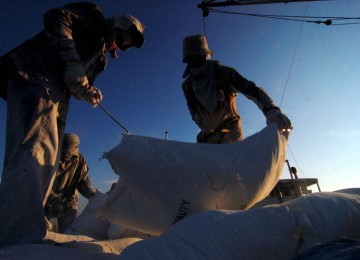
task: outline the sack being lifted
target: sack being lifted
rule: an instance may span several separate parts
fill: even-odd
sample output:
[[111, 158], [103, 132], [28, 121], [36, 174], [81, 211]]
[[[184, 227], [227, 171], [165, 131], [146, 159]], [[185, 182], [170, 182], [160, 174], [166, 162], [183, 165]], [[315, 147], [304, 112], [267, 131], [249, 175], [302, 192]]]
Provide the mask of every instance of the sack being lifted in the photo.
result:
[[120, 225], [152, 235], [160, 235], [172, 225], [180, 220], [197, 212], [216, 209], [237, 210], [247, 209], [266, 197], [275, 186], [282, 172], [285, 160], [288, 133], [283, 134], [278, 131], [276, 124], [271, 124], [259, 132], [238, 143], [230, 144], [203, 144], [179, 142], [132, 135], [124, 135], [121, 144], [104, 154], [113, 169], [120, 177], [117, 184], [99, 213], [113, 223]]

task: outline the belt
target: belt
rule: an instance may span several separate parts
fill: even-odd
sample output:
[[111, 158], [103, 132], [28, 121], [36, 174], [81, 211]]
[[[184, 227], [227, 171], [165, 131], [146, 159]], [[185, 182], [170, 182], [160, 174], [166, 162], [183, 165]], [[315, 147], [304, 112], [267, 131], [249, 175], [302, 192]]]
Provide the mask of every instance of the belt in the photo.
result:
[[213, 133], [217, 132], [226, 133], [230, 132], [230, 130], [228, 129], [220, 129], [218, 130], [208, 130], [208, 132]]

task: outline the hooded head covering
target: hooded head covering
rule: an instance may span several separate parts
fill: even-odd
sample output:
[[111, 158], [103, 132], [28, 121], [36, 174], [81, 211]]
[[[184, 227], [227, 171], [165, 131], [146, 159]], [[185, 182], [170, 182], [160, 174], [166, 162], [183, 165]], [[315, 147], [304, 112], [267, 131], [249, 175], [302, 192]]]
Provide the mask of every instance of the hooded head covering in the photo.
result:
[[78, 156], [79, 152], [79, 147], [80, 141], [79, 137], [75, 134], [70, 133], [66, 133], [64, 136], [62, 144], [62, 148], [61, 157], [63, 159], [70, 158], [74, 156]]
[[116, 39], [117, 35], [114, 29], [119, 29], [127, 32], [129, 29], [133, 39], [133, 46], [137, 48], [139, 48], [143, 45], [144, 41], [143, 35], [142, 34], [145, 28], [145, 26], [136, 18], [130, 15], [118, 15], [108, 19], [107, 20], [111, 28], [110, 38], [109, 39], [107, 45], [107, 49], [111, 55], [112, 58], [117, 58], [116, 49], [117, 51]]
[[119, 15], [117, 16], [113, 16], [113, 17], [109, 19], [111, 20], [113, 24], [113, 28], [118, 28], [124, 31], [126, 31], [130, 30], [133, 37], [134, 38], [133, 43], [134, 47], [139, 48], [143, 45], [144, 41], [143, 34], [142, 34], [145, 28], [145, 26], [136, 18], [130, 15]]

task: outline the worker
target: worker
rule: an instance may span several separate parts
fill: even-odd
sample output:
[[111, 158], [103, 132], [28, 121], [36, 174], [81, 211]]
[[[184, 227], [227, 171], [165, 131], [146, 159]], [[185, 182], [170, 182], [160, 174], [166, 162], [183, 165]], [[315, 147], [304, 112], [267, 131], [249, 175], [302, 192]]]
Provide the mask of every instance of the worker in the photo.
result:
[[16, 244], [41, 242], [46, 234], [46, 221], [44, 213], [44, 207], [51, 188], [52, 181], [59, 164], [61, 145], [71, 96], [89, 103], [94, 107], [101, 102], [103, 97], [100, 90], [93, 85], [98, 74], [104, 70], [108, 53], [115, 59], [117, 49], [124, 51], [132, 47], [140, 48], [143, 44], [144, 40], [143, 36], [144, 26], [138, 19], [130, 15], [121, 15], [105, 18], [100, 8], [92, 3], [81, 2], [68, 4], [62, 7], [49, 10], [43, 16], [44, 29], [32, 38], [0, 57], [0, 93], [2, 98], [7, 101], [6, 145], [2, 177], [0, 188], [0, 247]]
[[70, 133], [66, 133], [63, 138], [61, 156], [59, 167], [56, 174], [53, 186], [45, 206], [45, 214], [48, 220], [52, 218], [57, 218], [58, 228], [58, 233], [64, 233], [67, 228], [71, 225], [76, 218], [78, 209], [79, 193], [87, 199], [89, 199], [94, 196], [96, 192], [92, 185], [89, 175], [89, 169], [84, 157], [79, 150], [80, 140], [76, 134]]
[[185, 79], [182, 86], [189, 110], [193, 120], [201, 130], [197, 136], [197, 143], [212, 143], [216, 144], [233, 143], [243, 140], [243, 133], [241, 125], [241, 119], [236, 107], [236, 99], [237, 93], [241, 93], [256, 104], [266, 117], [266, 124], [277, 123], [279, 130], [287, 131], [292, 128], [290, 120], [281, 111], [263, 89], [258, 87], [252, 82], [243, 77], [233, 68], [222, 65], [217, 60], [210, 60], [213, 52], [209, 49], [205, 35], [196, 34], [185, 37], [183, 41], [183, 62], [187, 65], [183, 76]]
[[296, 180], [297, 179], [298, 179], [297, 171], [296, 167], [290, 167], [290, 174], [292, 174]]

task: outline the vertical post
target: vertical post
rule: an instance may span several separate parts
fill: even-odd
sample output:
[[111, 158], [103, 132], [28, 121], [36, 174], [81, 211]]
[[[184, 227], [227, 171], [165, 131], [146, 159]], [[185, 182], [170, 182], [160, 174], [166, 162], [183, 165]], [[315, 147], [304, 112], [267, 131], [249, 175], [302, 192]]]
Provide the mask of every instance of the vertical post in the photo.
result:
[[293, 179], [293, 175], [292, 174], [290, 165], [288, 160], [286, 159], [285, 161], [287, 164], [291, 179]]

